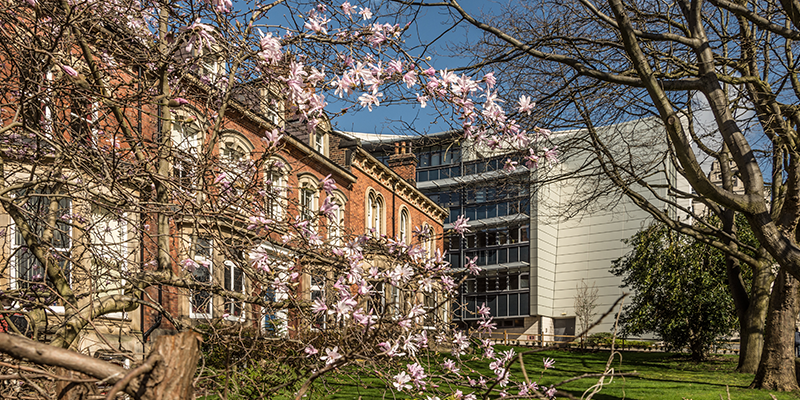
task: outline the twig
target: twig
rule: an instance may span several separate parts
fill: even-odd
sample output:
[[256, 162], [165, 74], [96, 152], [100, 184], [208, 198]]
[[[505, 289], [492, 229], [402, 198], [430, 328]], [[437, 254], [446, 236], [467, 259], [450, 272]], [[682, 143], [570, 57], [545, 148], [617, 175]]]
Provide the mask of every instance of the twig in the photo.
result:
[[530, 385], [530, 380], [527, 374], [526, 369], [524, 363], [522, 354], [518, 354], [518, 357], [523, 375], [527, 384]]
[[589, 373], [574, 377], [566, 379], [553, 385], [554, 386], [560, 386], [567, 383], [578, 380], [586, 378], [595, 377], [603, 377], [610, 376], [608, 377], [625, 376], [637, 376], [638, 372], [636, 371], [626, 373]]
[[46, 399], [50, 399], [51, 397], [46, 391], [34, 382], [22, 374], [21, 377], [26, 383], [32, 387], [41, 395]]
[[127, 374], [111, 388], [106, 397], [106, 400], [113, 400], [117, 393], [121, 391], [136, 377], [153, 369], [156, 363], [161, 360], [162, 357], [158, 354], [152, 354], [144, 363]]

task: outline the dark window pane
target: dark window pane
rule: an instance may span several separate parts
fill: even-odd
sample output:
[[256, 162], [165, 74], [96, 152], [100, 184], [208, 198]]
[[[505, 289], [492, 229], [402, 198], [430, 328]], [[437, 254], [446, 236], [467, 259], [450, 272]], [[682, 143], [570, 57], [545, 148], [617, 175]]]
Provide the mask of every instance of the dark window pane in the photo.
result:
[[478, 232], [477, 235], [477, 247], [480, 248], [486, 247], [486, 233], [484, 232]]
[[520, 276], [520, 289], [528, 289], [529, 287], [529, 275], [525, 274]]
[[433, 166], [437, 166], [442, 164], [441, 156], [441, 152], [434, 152], [432, 153], [431, 154], [431, 158], [430, 165]]
[[468, 218], [471, 220], [476, 220], [477, 218], [477, 208], [475, 207], [467, 207], [465, 211], [466, 218]]
[[486, 218], [493, 218], [497, 216], [497, 208], [496, 204], [486, 205]]
[[511, 290], [515, 290], [519, 288], [518, 285], [518, 275], [516, 274], [511, 274], [513, 275], [509, 275], [509, 289]]
[[461, 258], [461, 254], [458, 252], [454, 252], [456, 253], [450, 254], [449, 259], [452, 268], [461, 268], [461, 262], [460, 264]]
[[469, 318], [473, 318], [475, 317], [476, 309], [476, 298], [474, 297], [467, 297], [467, 312], [466, 317]]
[[486, 278], [484, 277], [480, 277], [476, 279], [477, 284], [476, 291], [480, 293], [486, 292], [487, 283], [486, 282]]
[[487, 291], [493, 291], [498, 290], [496, 286], [496, 277], [490, 277], [488, 278], [487, 279]]
[[465, 170], [464, 174], [467, 175], [472, 175], [477, 173], [476, 168], [476, 164], [468, 164], [470, 165], [465, 165]]
[[529, 313], [529, 303], [528, 301], [529, 297], [529, 293], [527, 292], [523, 292], [525, 293], [520, 293], [520, 315], [528, 315]]
[[495, 231], [490, 231], [486, 233], [486, 236], [487, 246], [493, 246], [497, 245], [497, 232]]
[[421, 167], [425, 167], [430, 166], [430, 153], [420, 153], [419, 155], [418, 153], [419, 161], [419, 166]]
[[460, 241], [460, 237], [457, 236], [453, 236], [449, 238], [449, 248], [447, 249], [454, 250], [459, 250]]
[[460, 170], [460, 166], [450, 167], [450, 176], [453, 177], [458, 177], [461, 175]]
[[519, 248], [520, 254], [520, 261], [527, 262], [529, 262], [529, 246], [523, 246]]
[[481, 219], [485, 219], [486, 217], [486, 211], [487, 207], [485, 205], [483, 206], [479, 206], [477, 209], [476, 219], [480, 220]]
[[420, 182], [428, 181], [428, 172], [426, 171], [418, 171], [417, 174], [417, 181]]
[[509, 294], [508, 298], [509, 308], [509, 314], [507, 314], [511, 316], [518, 315], [519, 310], [518, 303], [519, 299], [518, 298], [518, 294]]
[[508, 262], [507, 255], [508, 254], [507, 249], [498, 249], [498, 263], [502, 264]]
[[497, 314], [497, 296], [487, 296], [487, 307], [489, 307], [491, 311], [491, 315], [496, 316]]
[[478, 264], [479, 266], [483, 266], [487, 265], [487, 262], [486, 251], [480, 251], [478, 257]]
[[512, 263], [518, 261], [518, 248], [514, 247], [508, 249], [509, 254], [508, 261], [508, 262]]
[[487, 265], [490, 265], [497, 264], [497, 250], [493, 249], [491, 250], [487, 250], [487, 256], [488, 260], [487, 261]]
[[503, 317], [508, 316], [507, 297], [506, 295], [500, 295], [497, 297], [498, 301], [497, 316]]
[[466, 244], [465, 248], [475, 248], [476, 246], [476, 236], [474, 235], [468, 235], [470, 236], [466, 236]]
[[529, 240], [529, 227], [526, 226], [526, 227], [521, 228], [520, 231], [521, 238], [520, 239], [521, 242], [528, 242]]
[[508, 214], [508, 206], [507, 202], [502, 202], [497, 204], [497, 216], [507, 216]]

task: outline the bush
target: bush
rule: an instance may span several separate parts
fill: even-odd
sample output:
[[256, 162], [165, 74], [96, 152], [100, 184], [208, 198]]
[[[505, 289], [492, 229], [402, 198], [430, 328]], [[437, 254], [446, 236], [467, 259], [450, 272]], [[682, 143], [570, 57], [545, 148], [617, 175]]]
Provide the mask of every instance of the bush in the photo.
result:
[[608, 332], [598, 332], [600, 333], [595, 333], [588, 336], [587, 341], [588, 346], [610, 346], [613, 335]]

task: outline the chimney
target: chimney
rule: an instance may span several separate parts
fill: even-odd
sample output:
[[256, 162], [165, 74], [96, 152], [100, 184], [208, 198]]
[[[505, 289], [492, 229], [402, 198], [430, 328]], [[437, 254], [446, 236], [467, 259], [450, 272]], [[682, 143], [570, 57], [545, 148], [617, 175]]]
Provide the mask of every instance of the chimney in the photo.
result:
[[404, 142], [395, 142], [394, 153], [389, 157], [388, 164], [389, 168], [409, 183], [416, 187], [416, 172], [417, 158], [411, 151], [411, 143], [403, 141]]

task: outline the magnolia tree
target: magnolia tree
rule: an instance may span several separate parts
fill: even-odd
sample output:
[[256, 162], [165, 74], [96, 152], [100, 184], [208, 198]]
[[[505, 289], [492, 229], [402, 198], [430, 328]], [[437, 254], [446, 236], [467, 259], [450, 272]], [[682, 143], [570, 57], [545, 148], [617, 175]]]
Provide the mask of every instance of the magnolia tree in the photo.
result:
[[[318, 4], [202, 2], [80, 1], [25, 0], [2, 3], [0, 92], [2, 96], [2, 182], [0, 202], [7, 216], [4, 231], [2, 313], [0, 344], [11, 372], [3, 376], [3, 395], [48, 397], [57, 389], [60, 396], [87, 381], [114, 384], [107, 398], [121, 391], [144, 398], [171, 398], [146, 375], [180, 360], [193, 368], [197, 358], [176, 356], [160, 347], [145, 359], [126, 356], [139, 366], [130, 372], [63, 350], [120, 349], [129, 313], [140, 308], [157, 311], [165, 327], [201, 333], [208, 347], [194, 389], [208, 394], [265, 397], [276, 395], [301, 397], [322, 389], [313, 382], [327, 374], [369, 373], [386, 381], [387, 388], [429, 398], [490, 396], [553, 397], [557, 389], [509, 375], [514, 351], [496, 352], [490, 340], [476, 340], [475, 333], [490, 334], [496, 327], [486, 306], [479, 309], [480, 322], [476, 331], [453, 330], [438, 310], [449, 303], [447, 295], [431, 308], [412, 295], [393, 301], [387, 292], [455, 294], [462, 274], [479, 272], [472, 263], [462, 272], [450, 270], [441, 253], [430, 254], [422, 248], [432, 233], [420, 228], [411, 246], [391, 237], [355, 234], [323, 235], [321, 230], [333, 223], [337, 205], [328, 200], [336, 187], [333, 177], [324, 179], [319, 190], [327, 195], [318, 212], [277, 215], [270, 205], [291, 202], [286, 190], [300, 190], [275, 183], [267, 172], [279, 167], [272, 157], [290, 145], [285, 127], [297, 123], [312, 132], [326, 122], [326, 95], [352, 102], [351, 111], [369, 111], [387, 101], [408, 101], [437, 108], [478, 145], [519, 149], [529, 169], [555, 163], [555, 151], [546, 149], [548, 130], [519, 126], [515, 115], [530, 114], [535, 105], [524, 95], [506, 113], [496, 98], [492, 73], [473, 76], [435, 70], [403, 49], [406, 23], [386, 23], [366, 4]], [[221, 149], [222, 131], [228, 127], [233, 113], [250, 115], [257, 104], [274, 113], [266, 118], [255, 114], [261, 141], [249, 159]], [[224, 299], [223, 309], [199, 327], [161, 305], [182, 297], [201, 305], [213, 295]], [[329, 282], [324, 293], [312, 299], [298, 289], [304, 276], [322, 277]], [[278, 338], [271, 339], [241, 319], [248, 313], [270, 320]], [[212, 258], [223, 259], [226, 279], [211, 278], [208, 266]], [[465, 359], [484, 359], [492, 373], [485, 375], [465, 365]], [[156, 382], [193, 384], [191, 371], [173, 379], [162, 378]], [[469, 222], [461, 217], [454, 225], [455, 234], [465, 234]], [[295, 330], [289, 339], [280, 338], [289, 322]], [[197, 340], [182, 335], [176, 346]], [[447, 351], [443, 358], [427, 356], [433, 351]], [[518, 161], [507, 160], [505, 169], [514, 170]], [[73, 377], [64, 370], [74, 370], [89, 376]], [[285, 204], [287, 210], [302, 209], [302, 205]], [[553, 360], [544, 360], [544, 370], [553, 366]], [[21, 366], [22, 359], [40, 366]]]

